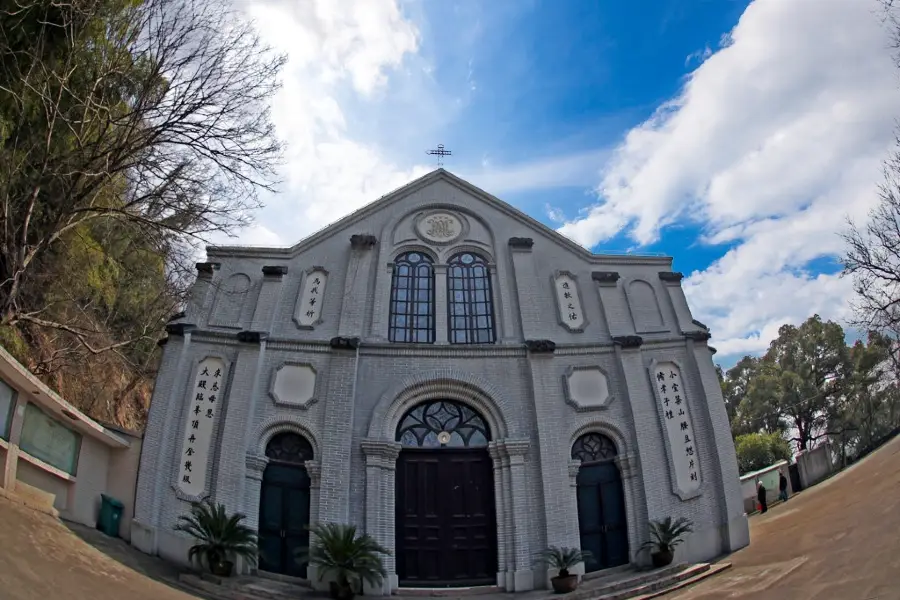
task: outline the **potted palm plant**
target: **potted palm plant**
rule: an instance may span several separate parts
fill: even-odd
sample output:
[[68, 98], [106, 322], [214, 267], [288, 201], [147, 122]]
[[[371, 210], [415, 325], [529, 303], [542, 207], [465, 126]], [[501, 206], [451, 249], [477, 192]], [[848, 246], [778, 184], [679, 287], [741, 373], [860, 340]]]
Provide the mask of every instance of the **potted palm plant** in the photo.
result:
[[197, 502], [192, 502], [189, 515], [180, 515], [175, 529], [190, 534], [198, 542], [189, 549], [188, 557], [191, 564], [196, 560], [200, 567], [205, 563], [212, 574], [223, 577], [230, 577], [234, 563], [229, 559], [236, 556], [244, 558], [252, 566], [256, 564], [258, 551], [256, 534], [253, 529], [241, 523], [247, 517], [239, 512], [228, 516], [224, 504], [215, 504], [207, 499]]
[[575, 567], [580, 563], [592, 561], [594, 556], [588, 551], [584, 551], [576, 548], [560, 547], [551, 545], [540, 553], [538, 560], [546, 564], [551, 568], [558, 570], [558, 574], [550, 579], [555, 593], [566, 593], [574, 591], [578, 585], [578, 575], [569, 573], [569, 569]]
[[337, 600], [350, 600], [361, 591], [363, 580], [374, 586], [379, 585], [387, 575], [381, 555], [389, 555], [390, 551], [382, 546], [368, 534], [358, 534], [355, 526], [332, 523], [316, 523], [307, 528], [316, 537], [310, 548], [300, 550], [296, 557], [300, 564], [306, 563], [317, 567], [319, 580], [323, 579], [326, 574], [334, 576], [335, 580], [330, 583], [330, 595]]
[[673, 560], [675, 547], [683, 542], [683, 536], [693, 531], [693, 523], [688, 519], [682, 516], [675, 520], [671, 516], [664, 519], [651, 521], [650, 528], [651, 540], [645, 543], [642, 547], [651, 548], [651, 557], [654, 567], [659, 568], [671, 564]]

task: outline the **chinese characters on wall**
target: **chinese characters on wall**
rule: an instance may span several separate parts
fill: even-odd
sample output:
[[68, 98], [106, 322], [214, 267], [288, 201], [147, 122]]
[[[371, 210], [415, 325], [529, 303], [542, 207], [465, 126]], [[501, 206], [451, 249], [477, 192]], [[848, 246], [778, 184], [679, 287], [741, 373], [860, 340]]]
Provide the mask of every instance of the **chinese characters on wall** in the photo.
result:
[[676, 486], [683, 494], [691, 494], [701, 487], [699, 456], [687, 399], [679, 367], [674, 362], [663, 362], [657, 364], [652, 376], [661, 410], [675, 471], [674, 475]]
[[580, 299], [575, 278], [566, 272], [557, 273], [554, 279], [555, 290], [557, 297], [557, 304], [561, 322], [570, 330], [580, 329], [585, 323]]
[[181, 452], [178, 479], [178, 486], [183, 493], [193, 496], [200, 496], [205, 490], [206, 471], [213, 432], [217, 414], [223, 398], [223, 390], [225, 382], [225, 362], [218, 358], [210, 357], [203, 360], [198, 367], [196, 379], [189, 400], [189, 410], [187, 416], [184, 437]]
[[314, 325], [320, 318], [327, 279], [328, 276], [326, 271], [317, 268], [309, 272], [306, 277], [301, 292], [296, 309], [296, 320], [299, 325], [310, 327]]

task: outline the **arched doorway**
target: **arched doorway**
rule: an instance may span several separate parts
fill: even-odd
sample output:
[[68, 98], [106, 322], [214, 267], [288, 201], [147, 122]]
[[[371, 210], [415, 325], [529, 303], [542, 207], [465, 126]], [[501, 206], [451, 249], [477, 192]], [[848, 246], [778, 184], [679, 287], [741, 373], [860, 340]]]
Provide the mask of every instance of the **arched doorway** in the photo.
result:
[[297, 577], [306, 577], [306, 564], [298, 564], [295, 558], [296, 551], [309, 545], [309, 533], [307, 529], [310, 517], [310, 478], [303, 463], [313, 458], [313, 448], [305, 437], [292, 432], [284, 432], [275, 435], [268, 443], [265, 453], [269, 460], [264, 472], [261, 490], [258, 533], [260, 554], [259, 566], [261, 570]]
[[491, 435], [485, 420], [476, 412], [462, 403], [446, 400], [437, 400], [419, 404], [408, 411], [400, 421], [395, 438], [402, 446], [397, 466], [396, 489], [396, 555], [399, 584], [405, 587], [441, 587], [487, 585], [496, 582], [497, 556], [493, 464], [487, 450]]
[[579, 437], [573, 445], [571, 457], [582, 461], [577, 478], [577, 500], [581, 548], [593, 553], [593, 560], [584, 566], [590, 572], [622, 565], [629, 562], [627, 522], [622, 482], [619, 470], [614, 461], [617, 451], [614, 442], [606, 436], [592, 431]]

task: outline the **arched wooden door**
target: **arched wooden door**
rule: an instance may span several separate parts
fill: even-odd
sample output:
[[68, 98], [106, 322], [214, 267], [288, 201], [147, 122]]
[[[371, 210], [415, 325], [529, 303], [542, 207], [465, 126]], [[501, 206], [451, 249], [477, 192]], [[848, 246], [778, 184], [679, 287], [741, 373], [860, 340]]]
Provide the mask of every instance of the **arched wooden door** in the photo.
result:
[[258, 532], [260, 555], [258, 567], [262, 570], [297, 577], [306, 577], [306, 564], [299, 564], [295, 558], [298, 550], [307, 547], [309, 543], [309, 531], [305, 528], [309, 525], [310, 511], [310, 479], [303, 462], [314, 458], [311, 444], [303, 437], [291, 431], [275, 435], [266, 447], [266, 456], [270, 458], [263, 475], [261, 491]]
[[493, 465], [487, 450], [490, 433], [483, 418], [465, 404], [449, 401], [434, 401], [417, 405], [405, 415], [397, 429], [396, 438], [404, 447], [399, 455], [396, 482], [396, 551], [398, 580], [403, 587], [449, 587], [493, 584], [496, 580], [497, 550]]
[[594, 559], [585, 565], [587, 573], [629, 563], [627, 524], [623, 487], [620, 473], [614, 461], [617, 452], [614, 442], [600, 433], [588, 433], [577, 439], [572, 449], [572, 458], [582, 460], [577, 479], [577, 500], [581, 548], [592, 553]]

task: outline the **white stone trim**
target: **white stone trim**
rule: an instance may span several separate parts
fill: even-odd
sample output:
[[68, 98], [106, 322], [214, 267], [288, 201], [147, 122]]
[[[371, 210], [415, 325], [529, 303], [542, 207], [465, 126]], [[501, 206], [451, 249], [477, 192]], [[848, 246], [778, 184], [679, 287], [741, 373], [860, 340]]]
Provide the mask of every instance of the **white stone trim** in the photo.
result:
[[313, 449], [313, 460], [321, 460], [321, 446], [314, 432], [315, 428], [306, 417], [295, 414], [285, 414], [271, 417], [257, 426], [254, 434], [256, 454], [260, 456], [265, 456], [266, 447], [273, 437], [280, 433], [289, 431], [301, 435], [309, 441]]
[[509, 431], [503, 414], [514, 409], [512, 404], [494, 385], [480, 377], [467, 372], [451, 368], [428, 371], [411, 376], [399, 382], [384, 394], [376, 405], [371, 418], [368, 434], [369, 439], [380, 439], [393, 440], [400, 420], [405, 413], [416, 404], [432, 399], [441, 398], [456, 400], [468, 405], [481, 414], [490, 428], [492, 439], [501, 439], [507, 437]]
[[[629, 547], [628, 551], [631, 564], [638, 564], [643, 540], [643, 532], [646, 528], [645, 524], [638, 521], [641, 511], [637, 509], [644, 501], [644, 483], [640, 473], [639, 461], [634, 453], [629, 451], [625, 437], [617, 427], [605, 421], [594, 421], [578, 427], [571, 435], [568, 452], [580, 436], [590, 433], [599, 433], [610, 438], [616, 446], [617, 456], [613, 460], [619, 470], [625, 502], [625, 514]], [[569, 466], [570, 487], [568, 493], [575, 496], [573, 504], [576, 508], [574, 517], [577, 522], [577, 476], [581, 466], [581, 460], [570, 459]], [[578, 528], [580, 538], [580, 526]]]

